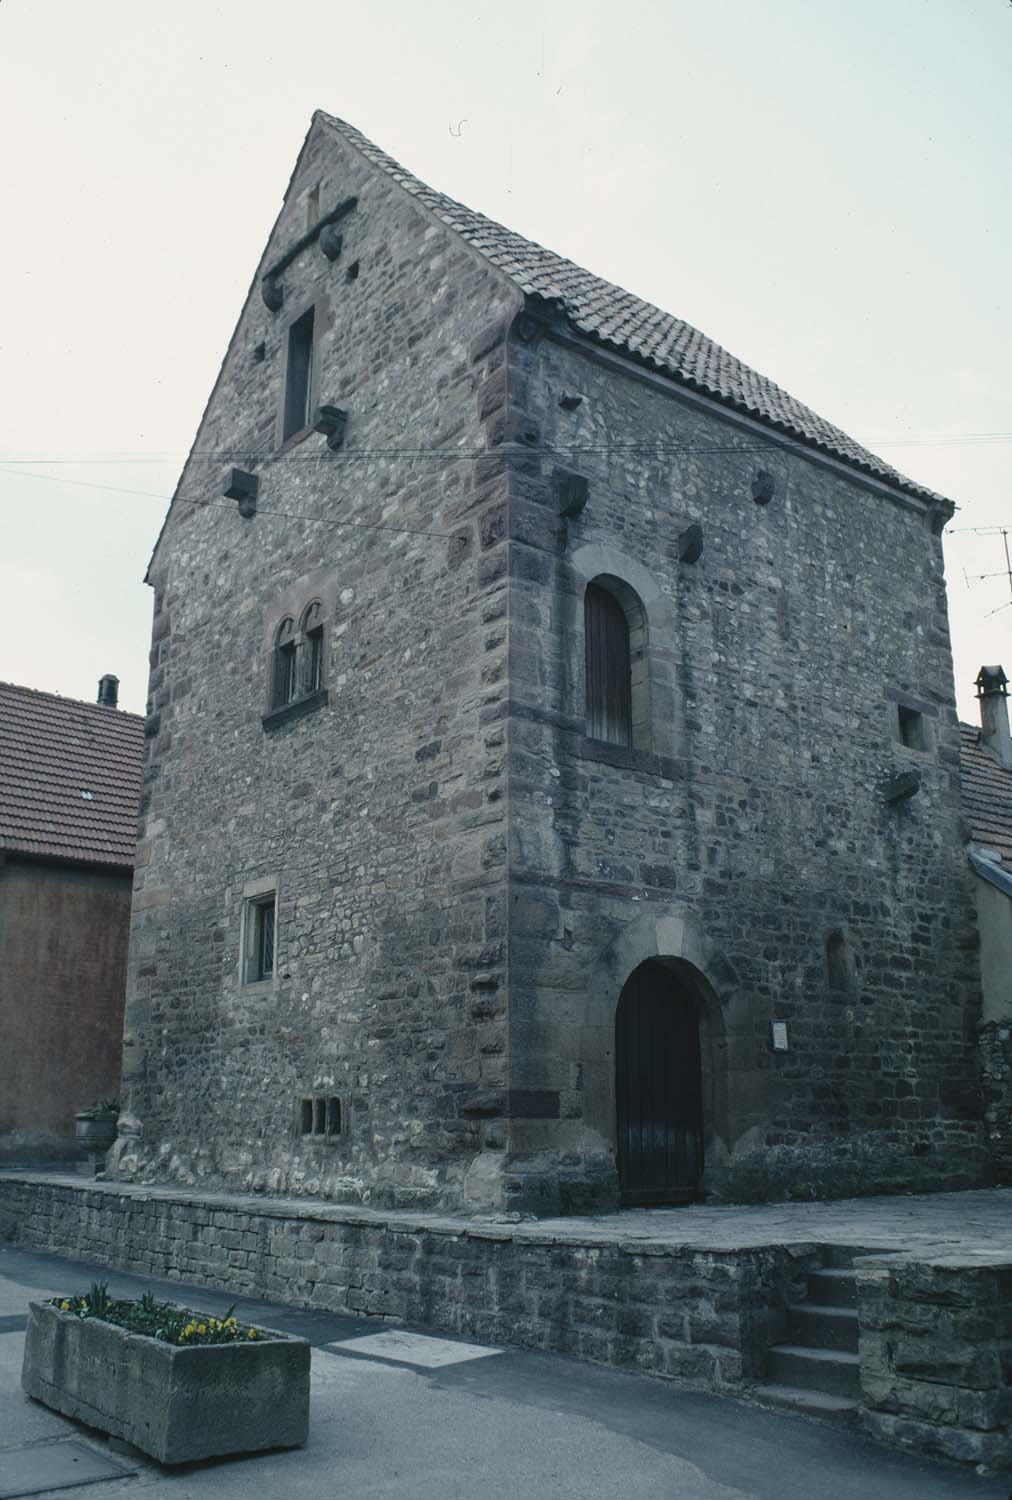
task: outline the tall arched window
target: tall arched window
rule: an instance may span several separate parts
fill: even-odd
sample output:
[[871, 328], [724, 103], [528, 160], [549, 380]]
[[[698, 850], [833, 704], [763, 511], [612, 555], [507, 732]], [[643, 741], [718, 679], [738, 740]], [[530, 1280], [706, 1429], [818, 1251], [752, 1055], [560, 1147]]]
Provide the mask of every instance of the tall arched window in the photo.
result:
[[289, 617], [282, 621], [276, 632], [272, 660], [272, 681], [271, 704], [272, 709], [284, 707], [297, 696], [297, 676], [296, 637], [294, 620]]
[[323, 686], [323, 656], [324, 636], [322, 606], [318, 600], [308, 605], [302, 616], [300, 632], [302, 661], [301, 668], [301, 694], [308, 695], [316, 692]]
[[649, 748], [649, 689], [645, 614], [637, 594], [619, 579], [599, 577], [587, 585], [584, 603], [586, 705], [586, 733], [591, 738], [630, 748]]

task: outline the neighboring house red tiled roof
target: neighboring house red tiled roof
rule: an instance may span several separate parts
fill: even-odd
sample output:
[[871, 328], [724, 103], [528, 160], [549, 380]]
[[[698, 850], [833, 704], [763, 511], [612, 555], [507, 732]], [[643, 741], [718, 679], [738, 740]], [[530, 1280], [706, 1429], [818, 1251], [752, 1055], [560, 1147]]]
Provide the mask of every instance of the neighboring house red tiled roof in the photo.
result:
[[470, 209], [421, 182], [349, 124], [318, 110], [314, 118], [322, 122], [429, 208], [438, 219], [465, 239], [523, 291], [558, 303], [574, 328], [671, 377], [907, 492], [936, 501], [940, 496], [907, 478], [794, 398], [770, 379], [759, 374], [685, 322]]
[[88, 864], [132, 868], [135, 859], [144, 723], [141, 716], [0, 682], [0, 851]]
[[973, 843], [998, 853], [1007, 868], [1012, 869], [1012, 770], [1004, 767], [993, 753], [982, 745], [980, 728], [960, 722], [961, 750], [961, 786], [963, 814], [969, 824]]

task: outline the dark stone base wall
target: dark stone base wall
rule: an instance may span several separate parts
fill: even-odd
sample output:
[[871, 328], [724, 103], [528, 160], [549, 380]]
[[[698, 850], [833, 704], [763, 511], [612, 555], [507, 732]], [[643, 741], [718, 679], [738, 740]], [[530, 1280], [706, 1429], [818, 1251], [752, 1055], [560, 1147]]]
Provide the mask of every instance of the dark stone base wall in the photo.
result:
[[8, 1179], [0, 1182], [0, 1242], [126, 1270], [344, 1314], [366, 1314], [490, 1342], [526, 1346], [720, 1389], [762, 1379], [767, 1347], [783, 1335], [784, 1307], [817, 1254], [811, 1245], [800, 1255], [783, 1246], [705, 1252], [661, 1244], [561, 1244], [531, 1226], [457, 1221], [236, 1198], [148, 1192], [138, 1188]]
[[981, 1087], [983, 1093], [985, 1130], [991, 1155], [995, 1185], [1012, 1186], [1012, 1025], [992, 1022], [983, 1026], [980, 1033]]
[[859, 1303], [861, 1379], [866, 1427], [877, 1437], [913, 1451], [996, 1469], [1012, 1468], [1012, 1390], [1008, 1381], [1012, 1360], [1012, 1259], [950, 1256], [914, 1263], [902, 1255], [864, 1262], [856, 1272]]

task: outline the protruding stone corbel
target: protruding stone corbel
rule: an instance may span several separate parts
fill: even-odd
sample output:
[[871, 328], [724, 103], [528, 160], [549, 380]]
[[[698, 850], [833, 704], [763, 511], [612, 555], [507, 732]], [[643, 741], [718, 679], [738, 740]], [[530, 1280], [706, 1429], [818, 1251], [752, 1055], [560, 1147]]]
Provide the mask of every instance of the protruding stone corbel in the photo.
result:
[[687, 564], [695, 564], [699, 559], [703, 550], [703, 530], [700, 523], [694, 522], [682, 531], [677, 540], [677, 553], [680, 561]]
[[330, 262], [336, 262], [341, 254], [343, 243], [343, 237], [334, 224], [328, 224], [320, 231], [319, 240], [319, 248]]
[[248, 520], [256, 514], [259, 480], [256, 474], [233, 467], [223, 489], [223, 497], [238, 500], [239, 515]]
[[333, 405], [325, 404], [316, 408], [313, 415], [313, 430], [326, 436], [329, 449], [336, 450], [340, 448], [344, 440], [348, 416], [346, 411]]
[[914, 769], [890, 777], [883, 788], [883, 800], [888, 805], [893, 805], [909, 799], [915, 795], [921, 788], [921, 774], [919, 770]]
[[275, 278], [267, 277], [262, 281], [261, 288], [262, 299], [268, 310], [275, 313], [279, 311], [283, 305], [284, 299], [284, 293], [283, 284]]
[[589, 481], [585, 476], [572, 471], [556, 469], [553, 475], [553, 482], [559, 514], [566, 518], [573, 518], [585, 508], [589, 495]]

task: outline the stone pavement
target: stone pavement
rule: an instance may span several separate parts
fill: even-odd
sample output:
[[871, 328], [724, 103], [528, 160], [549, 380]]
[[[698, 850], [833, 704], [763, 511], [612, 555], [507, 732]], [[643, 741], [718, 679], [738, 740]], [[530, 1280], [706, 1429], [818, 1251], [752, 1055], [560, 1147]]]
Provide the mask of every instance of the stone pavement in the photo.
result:
[[771, 1245], [810, 1242], [874, 1249], [917, 1251], [932, 1255], [953, 1251], [989, 1254], [1012, 1249], [1012, 1192], [1011, 1188], [932, 1194], [905, 1194], [826, 1201], [746, 1205], [695, 1204], [671, 1209], [630, 1210], [599, 1216], [540, 1219], [534, 1225], [517, 1227], [517, 1238], [527, 1233], [585, 1244], [645, 1241], [718, 1251]]
[[310, 1440], [304, 1449], [163, 1469], [131, 1451], [113, 1451], [99, 1436], [26, 1399], [18, 1384], [27, 1300], [85, 1288], [94, 1275], [107, 1279], [114, 1295], [135, 1295], [143, 1286], [219, 1315], [232, 1297], [212, 1289], [160, 1283], [36, 1253], [0, 1248], [0, 1496], [13, 1493], [3, 1476], [72, 1458], [74, 1442], [132, 1472], [87, 1485], [85, 1500], [117, 1500], [169, 1486], [173, 1500], [243, 1500], [252, 1493], [269, 1500], [327, 1500], [338, 1495], [364, 1500], [473, 1500], [474, 1493], [508, 1494], [511, 1500], [615, 1500], [798, 1500], [1007, 1500], [1010, 1477], [981, 1475], [884, 1450], [852, 1432], [681, 1389], [674, 1384], [584, 1365], [558, 1356], [484, 1346], [371, 1321], [241, 1300], [237, 1315], [306, 1336], [314, 1346]]

